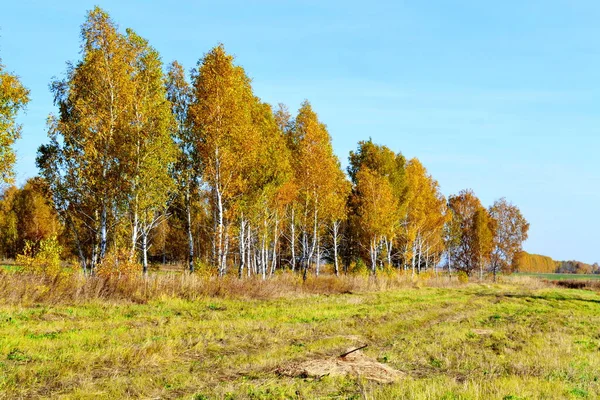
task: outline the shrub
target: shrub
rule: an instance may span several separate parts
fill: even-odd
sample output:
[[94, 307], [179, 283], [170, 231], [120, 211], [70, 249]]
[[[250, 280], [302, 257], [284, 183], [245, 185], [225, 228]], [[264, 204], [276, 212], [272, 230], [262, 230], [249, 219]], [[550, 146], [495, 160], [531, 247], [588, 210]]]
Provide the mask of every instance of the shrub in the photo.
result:
[[51, 238], [40, 240], [38, 247], [32, 242], [28, 240], [25, 244], [24, 253], [17, 256], [16, 262], [24, 267], [21, 272], [47, 275], [48, 276], [55, 277], [63, 273], [68, 273], [68, 269], [61, 268], [60, 256], [62, 249], [56, 237], [49, 237]]
[[[201, 277], [205, 277], [206, 278], [218, 275], [218, 268], [214, 265], [208, 264], [203, 261], [199, 258], [194, 259], [194, 270], [197, 275]], [[231, 273], [234, 270], [230, 268], [229, 269]], [[234, 271], [237, 273], [237, 270]]]
[[131, 257], [130, 250], [123, 248], [118, 248], [108, 252], [108, 253], [100, 265], [99, 264], [96, 270], [96, 274], [100, 277], [107, 279], [118, 279], [129, 278], [142, 273], [142, 266], [136, 261], [137, 257]]
[[465, 284], [469, 282], [469, 277], [467, 273], [463, 271], [459, 271], [457, 275], [459, 283]]
[[392, 265], [385, 263], [382, 270], [382, 274], [389, 278], [392, 278], [397, 275], [398, 271], [399, 270]]
[[369, 276], [371, 272], [363, 260], [359, 258], [355, 261], [351, 263], [348, 269], [348, 271], [351, 275], [362, 276]]

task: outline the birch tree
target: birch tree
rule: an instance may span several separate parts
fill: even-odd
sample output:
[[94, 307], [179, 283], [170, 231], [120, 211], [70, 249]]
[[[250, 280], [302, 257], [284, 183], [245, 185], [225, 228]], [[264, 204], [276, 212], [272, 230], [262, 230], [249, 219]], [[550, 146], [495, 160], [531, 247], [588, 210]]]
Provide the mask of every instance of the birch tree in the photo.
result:
[[227, 270], [227, 256], [229, 251], [232, 216], [231, 203], [246, 190], [246, 174], [251, 166], [250, 161], [254, 159], [257, 139], [252, 118], [252, 108], [254, 101], [249, 79], [241, 67], [234, 65], [232, 56], [227, 54], [223, 46], [219, 45], [206, 54], [199, 63], [198, 68], [193, 77], [193, 91], [194, 101], [189, 108], [189, 114], [193, 138], [194, 151], [197, 156], [196, 162], [201, 164], [202, 178], [209, 188], [214, 216], [215, 235], [214, 233], [215, 263], [218, 267], [219, 275], [223, 276]]
[[363, 167], [355, 174], [356, 184], [354, 195], [357, 206], [357, 214], [363, 238], [369, 253], [371, 273], [375, 274], [377, 270], [377, 262], [379, 258], [380, 250], [385, 237], [389, 237], [390, 233], [393, 229], [397, 220], [398, 202], [394, 195], [391, 184], [385, 177], [375, 173], [367, 167]]
[[424, 261], [426, 269], [431, 259], [435, 260], [443, 249], [443, 241], [444, 227], [447, 219], [446, 206], [446, 200], [440, 191], [438, 182], [431, 177], [419, 160], [415, 158], [408, 162], [406, 168], [406, 180], [407, 184], [406, 199], [402, 224], [403, 228], [403, 238], [405, 242], [405, 260], [410, 260], [413, 273], [421, 270]]
[[[389, 183], [397, 208], [394, 212], [396, 219], [393, 225], [382, 239], [386, 255], [385, 260], [388, 265], [393, 265], [395, 261], [395, 255], [399, 252], [394, 252], [394, 248], [401, 244], [399, 240], [402, 226], [401, 216], [405, 213], [407, 188], [406, 179], [405, 158], [399, 153], [395, 153], [386, 146], [375, 144], [370, 138], [368, 141], [359, 141], [357, 151], [350, 151], [348, 173], [356, 189], [358, 172], [365, 168], [385, 179]], [[360, 218], [357, 219], [350, 216], [350, 223], [351, 230], [354, 231], [356, 236], [360, 237], [361, 233]], [[350, 213], [355, 216], [358, 215], [358, 210], [351, 208]], [[351, 207], [357, 205], [351, 202]]]
[[[129, 173], [131, 185], [128, 206], [131, 215], [132, 233], [132, 256], [140, 240], [141, 246], [143, 272], [147, 274], [148, 264], [148, 245], [151, 232], [167, 214], [167, 203], [174, 191], [174, 182], [169, 172], [175, 160], [176, 150], [171, 134], [174, 122], [170, 104], [167, 98], [161, 61], [157, 52], [146, 41], [128, 29], [127, 40], [135, 56], [135, 61], [132, 79], [135, 91], [131, 105], [131, 120], [128, 145], [129, 155]], [[127, 155], [120, 154], [125, 159]]]
[[117, 26], [104, 11], [97, 7], [91, 11], [82, 27], [82, 58], [76, 65], [68, 64], [66, 79], [52, 83], [51, 88], [60, 114], [49, 118], [50, 144], [39, 147], [37, 162], [42, 174], [49, 183], [57, 209], [71, 231], [77, 246], [81, 265], [91, 273], [106, 254], [111, 226], [115, 226], [121, 217], [117, 211], [122, 209], [129, 192], [128, 160], [123, 160], [122, 155], [128, 155], [129, 140], [125, 132], [129, 132], [131, 124], [131, 103], [135, 92], [132, 77], [135, 64], [135, 57], [125, 37], [117, 31]]
[[0, 60], [0, 183], [12, 183], [14, 179], [13, 167], [16, 160], [16, 156], [12, 147], [15, 141], [20, 137], [21, 131], [21, 126], [16, 122], [16, 118], [19, 112], [23, 110], [26, 105], [29, 101], [29, 90], [24, 87], [17, 76], [6, 71]]
[[[289, 136], [289, 142], [292, 152], [292, 164], [294, 171], [294, 175], [298, 190], [297, 198], [299, 211], [298, 225], [300, 229], [300, 238], [302, 254], [301, 261], [304, 279], [306, 279], [309, 267], [312, 261], [317, 268], [320, 262], [319, 257], [320, 238], [325, 220], [322, 205], [328, 195], [334, 188], [337, 174], [340, 169], [339, 161], [333, 152], [330, 136], [325, 125], [320, 121], [309, 102], [305, 101], [300, 108]], [[318, 268], [314, 271], [318, 273]]]
[[448, 202], [448, 207], [452, 215], [451, 223], [453, 224], [452, 231], [456, 237], [447, 243], [450, 247], [447, 248], [448, 257], [452, 259], [452, 264], [456, 270], [462, 271], [470, 275], [479, 267], [479, 261], [477, 245], [477, 229], [475, 226], [475, 217], [477, 212], [483, 208], [480, 201], [475, 195], [472, 190], [463, 190], [458, 195], [450, 196]]
[[516, 258], [522, 251], [522, 244], [528, 237], [529, 224], [524, 217], [518, 207], [509, 202], [505, 199], [501, 198], [492, 205], [489, 210], [490, 217], [495, 221], [495, 229], [493, 233], [493, 246], [491, 254], [491, 267], [495, 279], [498, 272], [509, 270], [515, 263]]
[[183, 67], [176, 61], [169, 65], [167, 76], [167, 97], [171, 103], [175, 124], [173, 132], [173, 138], [177, 145], [177, 159], [173, 170], [178, 192], [183, 198], [184, 217], [187, 242], [187, 267], [190, 272], [194, 272], [194, 259], [195, 253], [191, 211], [194, 193], [198, 186], [198, 172], [199, 163], [194, 163], [194, 146], [188, 113], [189, 107], [193, 100], [192, 88], [187, 81]]

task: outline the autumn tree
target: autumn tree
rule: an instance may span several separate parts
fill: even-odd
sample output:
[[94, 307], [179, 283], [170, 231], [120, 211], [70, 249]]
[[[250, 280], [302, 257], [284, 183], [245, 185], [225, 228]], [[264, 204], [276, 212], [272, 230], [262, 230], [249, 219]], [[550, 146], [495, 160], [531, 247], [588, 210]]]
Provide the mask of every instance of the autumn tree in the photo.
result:
[[53, 207], [46, 183], [39, 177], [35, 177], [28, 180], [21, 189], [13, 186], [6, 188], [0, 200], [0, 253], [6, 258], [13, 258], [22, 253], [27, 243], [35, 250], [42, 240], [61, 235], [63, 228]]
[[[451, 213], [450, 223], [453, 224], [451, 231], [455, 238], [450, 239], [446, 242], [449, 246], [447, 249], [447, 258], [451, 261], [450, 268], [470, 274], [478, 268], [480, 260], [478, 248], [478, 233], [485, 233], [484, 224], [475, 225], [476, 217], [478, 211], [485, 210], [480, 201], [471, 190], [463, 190], [458, 195], [450, 196], [448, 202], [448, 207]], [[480, 223], [484, 219], [480, 211]], [[483, 245], [483, 241], [479, 244]]]
[[297, 198], [299, 215], [298, 224], [300, 233], [301, 261], [304, 279], [312, 261], [315, 265], [315, 271], [318, 275], [321, 255], [320, 242], [327, 219], [325, 206], [328, 195], [334, 190], [340, 176], [340, 165], [339, 161], [333, 152], [330, 136], [325, 125], [320, 121], [309, 102], [305, 100], [302, 104], [294, 121], [293, 126], [288, 135], [288, 140], [292, 153], [292, 164], [294, 171], [294, 180], [297, 186]]
[[356, 206], [357, 216], [361, 232], [361, 236], [367, 244], [370, 260], [370, 266], [372, 274], [376, 273], [380, 250], [385, 238], [390, 236], [390, 232], [393, 231], [397, 220], [398, 202], [394, 195], [390, 181], [383, 176], [374, 172], [364, 165], [354, 176], [356, 181], [353, 195]]
[[18, 246], [19, 239], [18, 222], [18, 217], [15, 208], [15, 203], [20, 189], [12, 185], [4, 188], [2, 195], [0, 198], [0, 253], [3, 258], [14, 258], [20, 252]]
[[174, 122], [170, 104], [167, 99], [162, 66], [159, 55], [147, 41], [128, 29], [126, 38], [134, 57], [134, 70], [132, 76], [134, 94], [131, 104], [131, 122], [128, 134], [128, 146], [123, 147], [129, 154], [120, 154], [124, 161], [129, 160], [127, 173], [130, 181], [128, 204], [131, 222], [132, 256], [140, 240], [141, 245], [143, 272], [147, 273], [148, 263], [147, 257], [149, 237], [152, 231], [167, 215], [166, 208], [174, 190], [174, 182], [169, 172], [175, 160], [176, 150], [171, 134]]
[[528, 236], [529, 224], [517, 207], [502, 197], [492, 205], [489, 210], [490, 217], [495, 221], [493, 236], [493, 247], [491, 253], [491, 266], [495, 280], [497, 272], [508, 271], [514, 263], [515, 259], [522, 251], [522, 245]]
[[447, 221], [446, 201], [439, 188], [439, 184], [428, 172], [416, 157], [407, 163], [406, 170], [407, 191], [402, 222], [405, 255], [404, 259], [409, 260], [414, 274], [416, 269], [421, 270], [423, 261], [427, 269], [431, 261], [436, 266], [438, 257], [443, 250], [444, 244], [443, 239], [444, 227]]
[[[388, 183], [393, 196], [393, 202], [397, 205], [393, 212], [394, 223], [382, 238], [382, 243], [385, 248], [386, 264], [393, 265], [395, 261], [394, 247], [399, 245], [401, 222], [402, 215], [405, 211], [406, 196], [407, 192], [406, 180], [405, 159], [402, 154], [394, 152], [386, 146], [377, 145], [370, 139], [366, 141], [360, 141], [356, 151], [351, 151], [349, 157], [348, 174], [354, 186], [352, 200], [349, 204], [351, 234], [358, 243], [362, 234], [361, 218], [356, 218], [361, 214], [357, 209], [358, 204], [355, 200], [360, 198], [356, 192], [358, 181], [358, 173], [362, 170], [367, 169], [384, 179]], [[360, 247], [366, 247], [363, 242]]]
[[484, 271], [491, 261], [492, 252], [494, 244], [494, 234], [496, 222], [484, 207], [479, 207], [473, 216], [472, 229], [468, 238], [472, 241], [472, 246], [473, 258], [479, 269], [479, 278], [483, 280]]
[[266, 104], [255, 98], [253, 108], [252, 115], [256, 138], [256, 148], [254, 152], [253, 168], [246, 173], [246, 192], [235, 202], [237, 210], [238, 226], [239, 263], [238, 276], [241, 277], [245, 268], [247, 274], [255, 273], [261, 275], [265, 279], [276, 271], [282, 231], [282, 224], [287, 206], [292, 200], [289, 184], [291, 177], [290, 153], [285, 141], [284, 134], [279, 128], [270, 105]]
[[187, 241], [187, 267], [190, 272], [194, 272], [194, 241], [192, 221], [192, 204], [195, 191], [198, 187], [198, 178], [199, 172], [197, 168], [200, 164], [195, 162], [194, 145], [188, 112], [190, 105], [194, 99], [192, 89], [186, 79], [183, 67], [176, 61], [169, 65], [167, 75], [167, 96], [170, 101], [175, 122], [173, 133], [173, 138], [177, 146], [177, 159], [173, 171], [178, 193], [183, 199], [184, 218]]
[[246, 189], [247, 181], [246, 177], [256, 156], [257, 138], [252, 118], [252, 111], [254, 100], [249, 80], [242, 68], [233, 64], [233, 56], [227, 54], [223, 46], [219, 45], [206, 54], [199, 62], [198, 68], [193, 77], [193, 89], [194, 101], [189, 108], [189, 116], [193, 135], [194, 151], [197, 156], [196, 162], [201, 164], [202, 178], [208, 187], [211, 194], [211, 202], [214, 214], [214, 261], [219, 270], [219, 275], [225, 275], [227, 268], [227, 258], [231, 238], [233, 203]]
[[59, 113], [49, 119], [50, 144], [39, 147], [37, 162], [43, 176], [49, 184], [56, 207], [72, 234], [82, 266], [90, 273], [105, 257], [111, 235], [116, 235], [126, 216], [132, 216], [131, 246], [137, 241], [137, 229], [142, 221], [140, 215], [150, 215], [144, 209], [150, 202], [155, 207], [154, 201], [147, 201], [163, 189], [151, 190], [147, 185], [154, 185], [157, 176], [163, 177], [169, 155], [168, 128], [170, 117], [170, 108], [165, 97], [160, 60], [157, 54], [145, 41], [129, 29], [125, 35], [118, 32], [117, 26], [104, 11], [97, 7], [91, 11], [82, 27], [82, 58], [76, 65], [68, 64], [66, 79], [52, 83], [52, 90]]
[[6, 71], [0, 60], [0, 183], [12, 183], [14, 179], [13, 167], [16, 160], [16, 156], [12, 147], [15, 141], [20, 137], [21, 131], [21, 127], [16, 121], [16, 117], [19, 111], [23, 110], [26, 105], [29, 101], [29, 90], [24, 87], [17, 76]]

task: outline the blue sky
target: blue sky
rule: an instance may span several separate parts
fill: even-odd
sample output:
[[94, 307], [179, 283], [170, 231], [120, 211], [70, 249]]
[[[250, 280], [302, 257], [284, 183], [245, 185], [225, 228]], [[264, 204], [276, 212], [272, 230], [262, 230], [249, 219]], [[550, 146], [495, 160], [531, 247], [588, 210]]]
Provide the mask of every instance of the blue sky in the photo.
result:
[[525, 250], [554, 257], [600, 263], [600, 168], [597, 157], [600, 150], [600, 2], [551, 0], [541, 1], [295, 1], [31, 1], [23, 0], [4, 3], [0, 21], [0, 56], [8, 69], [17, 73], [32, 92], [27, 114], [21, 117], [23, 137], [17, 146], [18, 156], [17, 175], [20, 183], [37, 173], [34, 161], [37, 147], [46, 140], [45, 119], [54, 110], [48, 86], [53, 76], [63, 76], [66, 61], [79, 58], [79, 30], [87, 11], [96, 4], [107, 10], [123, 30], [130, 26], [161, 52], [165, 64], [176, 59], [190, 70], [210, 48], [221, 41], [253, 79], [254, 93], [273, 105], [283, 101], [294, 111], [307, 98], [328, 126], [335, 150], [343, 164], [359, 140], [370, 138], [410, 157], [418, 157], [440, 183], [446, 196], [471, 187], [486, 205], [503, 196], [519, 206], [532, 225]]

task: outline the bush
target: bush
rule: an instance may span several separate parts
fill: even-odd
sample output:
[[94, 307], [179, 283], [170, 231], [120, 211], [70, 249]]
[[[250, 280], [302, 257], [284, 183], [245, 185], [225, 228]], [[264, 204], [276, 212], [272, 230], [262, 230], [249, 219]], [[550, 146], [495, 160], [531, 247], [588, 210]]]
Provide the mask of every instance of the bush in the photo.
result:
[[357, 260], [351, 263], [348, 269], [349, 274], [359, 276], [369, 276], [371, 272], [370, 270], [362, 259], [358, 258]]
[[23, 254], [17, 256], [16, 263], [23, 266], [22, 272], [28, 273], [41, 274], [53, 277], [69, 272], [69, 270], [61, 267], [61, 263], [60, 256], [62, 249], [56, 237], [49, 237], [51, 238], [41, 240], [37, 247], [32, 241], [26, 241]]
[[[219, 275], [218, 274], [218, 269], [216, 266], [206, 263], [199, 258], [194, 259], [194, 272], [199, 276], [207, 278]], [[234, 269], [229, 268], [230, 272]], [[234, 271], [237, 273], [237, 270]]]
[[459, 283], [465, 284], [469, 282], [469, 277], [467, 273], [463, 271], [459, 271], [457, 275]]
[[136, 261], [137, 257], [131, 257], [129, 249], [121, 248], [117, 248], [109, 252], [96, 270], [96, 274], [100, 277], [107, 279], [118, 279], [129, 278], [142, 273], [142, 266]]

